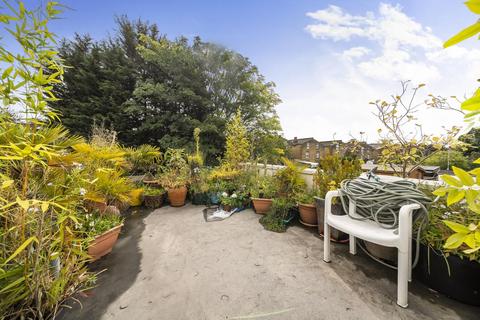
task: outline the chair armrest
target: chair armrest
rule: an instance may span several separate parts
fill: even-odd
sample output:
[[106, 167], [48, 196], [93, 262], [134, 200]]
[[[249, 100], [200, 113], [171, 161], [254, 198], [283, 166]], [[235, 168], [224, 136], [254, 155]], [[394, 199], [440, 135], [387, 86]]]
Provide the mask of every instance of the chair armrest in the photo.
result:
[[339, 190], [328, 191], [325, 197], [325, 211], [324, 209], [325, 215], [325, 221], [327, 221], [329, 215], [330, 217], [331, 213], [331, 207], [333, 198], [342, 196], [341, 195], [341, 191]]
[[[408, 205], [404, 205], [400, 208], [399, 215], [399, 220], [398, 229], [399, 235], [401, 239], [406, 239], [411, 242], [410, 238], [412, 227], [412, 215], [413, 211], [421, 208], [422, 207], [418, 204], [406, 204]], [[407, 250], [407, 248], [402, 247], [406, 244], [403, 244], [400, 249]]]

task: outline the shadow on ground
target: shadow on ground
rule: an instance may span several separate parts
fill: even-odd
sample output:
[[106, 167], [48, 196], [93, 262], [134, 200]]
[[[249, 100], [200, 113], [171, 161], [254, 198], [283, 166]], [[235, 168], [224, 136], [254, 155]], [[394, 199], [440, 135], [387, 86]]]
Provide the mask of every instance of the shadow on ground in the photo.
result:
[[106, 256], [90, 265], [89, 268], [92, 272], [99, 272], [98, 276], [97, 287], [87, 292], [86, 296], [76, 296], [77, 302], [73, 299], [66, 302], [72, 309], [64, 308], [58, 318], [62, 320], [77, 319], [99, 319], [104, 313], [108, 306], [130, 287], [135, 282], [140, 271], [140, 265], [142, 254], [139, 244], [143, 232], [145, 228], [144, 219], [150, 214], [151, 210], [139, 209], [134, 209], [129, 212], [123, 227], [122, 232], [112, 252]]

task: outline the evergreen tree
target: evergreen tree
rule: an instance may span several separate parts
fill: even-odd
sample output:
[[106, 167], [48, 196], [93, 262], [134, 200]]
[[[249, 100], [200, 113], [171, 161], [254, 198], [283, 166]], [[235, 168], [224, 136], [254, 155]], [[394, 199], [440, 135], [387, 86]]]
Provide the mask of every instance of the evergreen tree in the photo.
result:
[[95, 42], [87, 35], [76, 35], [74, 39], [62, 41], [59, 51], [69, 68], [65, 71], [64, 83], [56, 86], [54, 92], [61, 99], [51, 105], [62, 113], [63, 122], [73, 133], [88, 136], [92, 126], [96, 122], [115, 130], [121, 143], [131, 145], [151, 144], [163, 148], [185, 148], [193, 152], [195, 145], [191, 135], [195, 127], [201, 129], [202, 149], [207, 163], [213, 163], [222, 155], [225, 145], [225, 130], [227, 122], [240, 110], [248, 134], [254, 143], [250, 152], [256, 157], [267, 157], [278, 149], [285, 149], [285, 141], [281, 136], [281, 127], [274, 107], [281, 101], [274, 91], [274, 84], [266, 81], [255, 66], [246, 58], [235, 52], [214, 44], [202, 42], [197, 36], [191, 44], [186, 38], [181, 37], [173, 41], [160, 34], [156, 25], [141, 21], [130, 21], [124, 15], [116, 19], [118, 27], [116, 35], [105, 40]]

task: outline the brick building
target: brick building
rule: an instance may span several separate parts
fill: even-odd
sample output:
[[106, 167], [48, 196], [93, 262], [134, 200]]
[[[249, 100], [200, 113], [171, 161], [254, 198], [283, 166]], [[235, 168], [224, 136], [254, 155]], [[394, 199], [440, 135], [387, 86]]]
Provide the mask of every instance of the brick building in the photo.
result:
[[318, 162], [319, 159], [327, 154], [339, 151], [342, 144], [342, 140], [318, 141], [312, 137], [306, 138], [300, 138], [295, 137], [294, 139], [288, 140], [290, 155], [293, 159], [296, 159], [313, 162]]

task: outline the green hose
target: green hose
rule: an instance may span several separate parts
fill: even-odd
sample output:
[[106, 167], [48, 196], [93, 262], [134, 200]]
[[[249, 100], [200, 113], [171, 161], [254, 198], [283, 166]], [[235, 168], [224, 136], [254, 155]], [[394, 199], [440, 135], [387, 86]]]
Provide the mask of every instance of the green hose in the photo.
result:
[[[416, 203], [420, 205], [420, 209], [413, 211], [412, 225], [416, 227], [416, 239], [417, 245], [413, 268], [418, 261], [421, 231], [427, 222], [428, 218], [427, 206], [433, 201], [418, 189], [415, 183], [407, 180], [401, 180], [390, 182], [381, 181], [375, 176], [370, 174], [368, 179], [362, 178], [348, 179], [341, 182], [341, 202], [344, 210], [352, 219], [359, 220], [372, 220], [379, 224], [382, 228], [391, 229], [397, 229], [399, 221], [399, 213], [400, 209], [403, 205]], [[356, 208], [356, 216], [349, 215], [348, 205], [351, 201], [355, 202]], [[394, 266], [385, 263], [377, 259], [374, 259], [380, 262], [394, 268]]]

